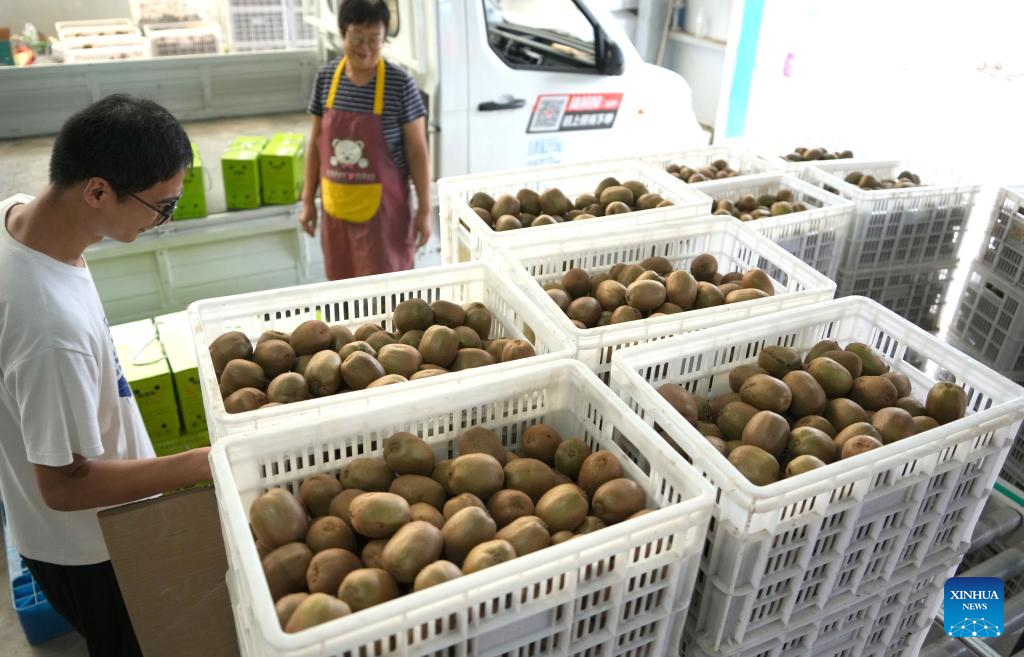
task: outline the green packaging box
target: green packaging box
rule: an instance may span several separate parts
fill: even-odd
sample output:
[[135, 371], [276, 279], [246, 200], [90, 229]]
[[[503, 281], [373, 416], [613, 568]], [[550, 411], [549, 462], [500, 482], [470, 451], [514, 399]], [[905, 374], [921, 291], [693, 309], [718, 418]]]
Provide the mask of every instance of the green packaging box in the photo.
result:
[[158, 418], [162, 424], [165, 417], [171, 415], [177, 416], [178, 408], [171, 371], [156, 333], [154, 322], [147, 319], [111, 327], [111, 333], [122, 372], [131, 389], [144, 420], [148, 424]]
[[221, 164], [227, 209], [250, 209], [260, 207], [261, 201], [259, 155], [268, 141], [262, 137], [241, 136], [235, 139], [222, 155]]
[[199, 152], [194, 142], [192, 143], [193, 161], [192, 168], [187, 171], [183, 182], [182, 195], [175, 213], [171, 219], [175, 220], [183, 220], [203, 217], [207, 216], [207, 209], [205, 191], [205, 184], [203, 167]]
[[304, 176], [305, 156], [305, 137], [298, 133], [276, 133], [260, 153], [259, 160], [263, 203], [268, 205], [291, 204], [298, 202], [301, 197]]
[[203, 433], [207, 432], [207, 426], [193, 339], [186, 311], [155, 317], [156, 328], [171, 370], [183, 429], [186, 434]]

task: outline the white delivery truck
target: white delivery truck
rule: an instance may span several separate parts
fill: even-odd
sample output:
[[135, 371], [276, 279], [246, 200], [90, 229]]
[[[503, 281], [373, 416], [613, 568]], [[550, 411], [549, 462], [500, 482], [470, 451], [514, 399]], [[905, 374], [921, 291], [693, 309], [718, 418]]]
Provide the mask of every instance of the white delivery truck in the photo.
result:
[[[435, 178], [544, 164], [575, 163], [703, 146], [709, 141], [694, 115], [689, 87], [681, 76], [665, 68], [645, 63], [605, 3], [594, 0], [388, 0], [393, 17], [383, 55], [412, 74], [427, 101], [429, 134]], [[307, 11], [315, 15], [325, 57], [340, 49], [336, 12], [340, 0], [307, 0]]]

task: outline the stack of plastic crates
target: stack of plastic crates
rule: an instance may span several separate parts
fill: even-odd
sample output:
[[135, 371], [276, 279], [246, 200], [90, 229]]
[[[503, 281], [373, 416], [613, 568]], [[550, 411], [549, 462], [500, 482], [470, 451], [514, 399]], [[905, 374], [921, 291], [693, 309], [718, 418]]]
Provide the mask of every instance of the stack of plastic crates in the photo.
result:
[[[1024, 414], [1024, 390], [876, 303], [858, 296], [807, 306], [797, 312], [744, 320], [617, 352], [612, 361], [611, 388], [651, 425], [659, 428], [716, 489], [716, 503], [687, 624], [686, 657], [846, 656], [915, 657], [941, 601], [943, 582], [955, 572]], [[965, 418], [802, 475], [763, 486], [753, 485], [655, 390], [663, 384], [678, 384], [709, 399], [730, 389], [727, 375], [734, 366], [755, 362], [762, 348], [781, 344], [803, 352], [822, 339], [866, 343], [883, 356], [891, 369], [910, 378], [915, 398], [924, 399], [939, 370], [967, 391], [969, 414]], [[924, 361], [920, 369], [908, 357], [914, 352]]]
[[[984, 244], [968, 275], [947, 339], [950, 343], [1024, 386], [1024, 187], [1007, 187], [1001, 189], [997, 197]], [[1024, 435], [1019, 435], [1001, 476], [1017, 487], [1024, 487]]]
[[29, 645], [38, 645], [73, 630], [64, 618], [55, 611], [33, 579], [31, 574], [14, 548], [7, 530], [6, 515], [0, 506], [0, 523], [3, 529], [13, 605]]
[[124, 18], [103, 19], [57, 22], [55, 26], [65, 63], [82, 63], [131, 59], [142, 59], [150, 56], [150, 46], [148, 41], [130, 19]]
[[[957, 262], [957, 254], [966, 224], [980, 186], [962, 181], [951, 175], [899, 160], [836, 159], [800, 167], [799, 172], [817, 170], [824, 173], [824, 182], [810, 181], [854, 202], [855, 210], [842, 261], [836, 275], [837, 296], [859, 295], [868, 296], [893, 309], [912, 322], [930, 331], [936, 330], [944, 298]], [[878, 180], [895, 179], [906, 169], [920, 176], [923, 186], [895, 189], [865, 190], [844, 180], [853, 171], [872, 176]]]
[[207, 12], [207, 0], [132, 0], [130, 6], [132, 18], [141, 27], [151, 24], [160, 24], [205, 21], [209, 18]]
[[313, 48], [316, 44], [316, 33], [314, 28], [303, 21], [302, 0], [224, 0], [224, 14], [227, 19], [229, 48], [233, 51], [248, 51], [275, 50], [293, 48]]
[[143, 29], [146, 36], [150, 41], [152, 56], [156, 57], [201, 54], [215, 54], [222, 51], [222, 33], [221, 26], [215, 22], [188, 22], [186, 23], [175, 23], [147, 24]]

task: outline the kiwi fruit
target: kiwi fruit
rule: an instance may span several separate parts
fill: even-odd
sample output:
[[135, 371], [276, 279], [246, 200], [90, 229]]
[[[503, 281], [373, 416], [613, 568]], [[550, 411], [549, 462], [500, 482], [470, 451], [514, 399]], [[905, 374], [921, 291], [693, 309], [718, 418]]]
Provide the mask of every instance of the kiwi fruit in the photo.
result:
[[254, 353], [253, 346], [246, 335], [238, 331], [231, 331], [218, 336], [210, 345], [208, 350], [213, 364], [215, 373], [220, 376], [226, 366], [231, 360], [238, 359], [248, 360], [253, 358]]
[[350, 390], [362, 390], [378, 379], [385, 376], [386, 372], [380, 362], [375, 358], [364, 352], [357, 351], [346, 357], [341, 366], [341, 373], [345, 383]]
[[242, 359], [233, 359], [226, 364], [220, 376], [220, 389], [222, 396], [226, 397], [238, 390], [245, 388], [255, 388], [264, 391], [269, 383], [262, 368], [257, 363]]
[[267, 387], [267, 401], [285, 404], [298, 402], [309, 398], [308, 384], [303, 376], [295, 372], [285, 372], [274, 378]]
[[281, 340], [267, 340], [256, 347], [252, 354], [252, 358], [263, 370], [267, 378], [271, 380], [283, 373], [293, 370], [297, 361], [297, 357], [291, 345]]
[[362, 568], [351, 572], [346, 576], [337, 592], [337, 597], [348, 605], [353, 612], [357, 612], [399, 597], [400, 593], [397, 584], [392, 576], [386, 571], [380, 568]]

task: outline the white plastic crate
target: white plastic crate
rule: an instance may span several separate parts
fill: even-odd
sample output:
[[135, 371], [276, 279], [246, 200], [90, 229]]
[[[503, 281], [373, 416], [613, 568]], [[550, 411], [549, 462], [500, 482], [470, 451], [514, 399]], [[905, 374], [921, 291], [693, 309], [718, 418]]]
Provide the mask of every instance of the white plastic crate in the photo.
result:
[[917, 657], [916, 651], [894, 649], [890, 651], [875, 652], [892, 644], [909, 644], [927, 631], [927, 626], [922, 630], [915, 621], [928, 619], [921, 604], [922, 596], [927, 604], [941, 600], [942, 586], [950, 567], [943, 566], [922, 577], [916, 574], [905, 582], [894, 582], [890, 592], [854, 599], [849, 605], [821, 616], [807, 623], [788, 627], [763, 639], [726, 652], [710, 648], [691, 635], [683, 644], [680, 657], [847, 657], [860, 654], [876, 654], [880, 657], [885, 656]]
[[1024, 425], [1018, 434], [1012, 446], [1002, 473], [1001, 477], [1017, 488], [1024, 489]]
[[130, 6], [132, 18], [139, 25], [204, 21], [208, 19], [207, 10], [207, 0], [131, 0]]
[[144, 59], [150, 57], [150, 44], [147, 38], [140, 36], [118, 36], [98, 37], [77, 37], [65, 39], [61, 43], [64, 62], [70, 64], [109, 61]]
[[[560, 331], [575, 346], [576, 357], [607, 381], [613, 354], [618, 349], [738, 320], [796, 308], [833, 298], [834, 283], [760, 234], [732, 217], [706, 216], [701, 218], [667, 221], [639, 232], [633, 226], [608, 228], [594, 227], [570, 242], [556, 242], [532, 247], [507, 261], [515, 278], [544, 313], [554, 318]], [[667, 316], [586, 329], [578, 329], [542, 288], [544, 284], [560, 280], [566, 270], [579, 266], [592, 274], [607, 270], [616, 262], [635, 263], [652, 256], [665, 256], [676, 268], [687, 267], [695, 256], [706, 252], [717, 257], [720, 271], [745, 271], [758, 265], [773, 277], [777, 293], [772, 297], [702, 309]]]
[[[958, 572], [958, 576], [964, 576], [968, 570], [996, 556], [1001, 552], [1016, 546], [1015, 537], [1022, 535], [1019, 528], [1013, 532], [995, 539], [990, 543], [965, 555]], [[996, 485], [992, 497], [1000, 496], [1008, 504], [1017, 508], [1018, 512], [1024, 515], [1024, 491], [1001, 475], [1000, 480]], [[1004, 596], [1006, 600], [1017, 596], [1024, 595], [1024, 572], [1020, 572], [1011, 578], [1004, 580]]]
[[62, 41], [67, 39], [76, 38], [134, 36], [141, 36], [141, 32], [129, 18], [110, 18], [108, 19], [99, 19], [68, 21], [59, 21], [55, 23], [55, 29], [58, 39]]
[[767, 160], [736, 145], [716, 145], [682, 151], [664, 153], [642, 157], [642, 162], [651, 164], [664, 171], [670, 164], [685, 165], [694, 168], [708, 166], [713, 162], [720, 159], [727, 161], [731, 169], [737, 171], [739, 175], [727, 180], [733, 180], [747, 176], [763, 173], [782, 172], [785, 168], [782, 164]]
[[[400, 402], [381, 411], [366, 410], [347, 416], [343, 423], [321, 418], [218, 442], [211, 458], [232, 586], [232, 602], [241, 635], [250, 637], [254, 656], [332, 657], [438, 655], [623, 655], [657, 657], [674, 652], [680, 637], [712, 503], [710, 487], [580, 363], [564, 359], [502, 374], [487, 373], [445, 384], [436, 379], [412, 401]], [[289, 636], [280, 629], [248, 522], [248, 505], [266, 489], [282, 485], [296, 491], [301, 480], [316, 473], [338, 472], [352, 456], [381, 455], [382, 439], [397, 431], [411, 431], [425, 438], [439, 459], [455, 456], [455, 439], [465, 428], [482, 424], [498, 432], [507, 448], [516, 449], [525, 429], [538, 422], [546, 422], [565, 436], [578, 436], [594, 448], [616, 453], [627, 475], [645, 489], [650, 507], [660, 510], [485, 570]]]
[[[966, 224], [980, 187], [956, 178], [952, 175], [899, 160], [847, 160], [816, 161], [812, 167], [801, 168], [802, 173], [815, 168], [825, 173], [825, 188], [853, 201], [856, 207], [842, 267], [851, 270], [947, 261], [956, 257]], [[868, 191], [844, 181], [844, 177], [855, 170], [880, 179], [895, 179], [900, 172], [908, 169], [919, 175], [925, 186], [890, 190]]]
[[[723, 650], [779, 630], [803, 618], [829, 611], [852, 595], [874, 594], [911, 573], [958, 562], [1024, 416], [1024, 390], [876, 303], [858, 296], [741, 322], [619, 352], [612, 361], [612, 388], [649, 423], [660, 426], [718, 490], [718, 500], [692, 608], [695, 633], [711, 647]], [[915, 398], [924, 399], [934, 380], [927, 372], [941, 370], [967, 390], [969, 414], [964, 419], [803, 475], [761, 487], [751, 484], [655, 391], [663, 383], [683, 384], [692, 392], [710, 397], [729, 390], [727, 373], [736, 365], [755, 362], [762, 347], [779, 344], [803, 351], [823, 339], [870, 344], [895, 370], [910, 377]]]
[[950, 330], [950, 335], [969, 352], [996, 370], [1003, 372], [1012, 372], [1024, 370], [1024, 290], [1019, 289], [1002, 276], [997, 275], [983, 262], [974, 262], [968, 275]]
[[[442, 253], [442, 262], [447, 263], [475, 260], [487, 260], [498, 250], [519, 253], [530, 253], [534, 247], [559, 242], [577, 241], [585, 236], [617, 226], [631, 226], [635, 232], [646, 231], [648, 226], [673, 218], [689, 218], [710, 214], [711, 199], [695, 189], [680, 182], [658, 167], [628, 159], [567, 166], [559, 165], [445, 178], [438, 181]], [[638, 179], [651, 191], [673, 202], [675, 206], [564, 223], [499, 232], [492, 229], [471, 209], [468, 202], [475, 192], [484, 192], [495, 198], [502, 194], [516, 194], [522, 187], [539, 192], [557, 186], [571, 200], [584, 193], [592, 193], [600, 181], [612, 175], [621, 182]]]
[[841, 266], [835, 276], [837, 288], [836, 297], [855, 295], [868, 297], [886, 306], [914, 324], [932, 332], [937, 330], [947, 292], [956, 270], [957, 260], [911, 265], [898, 265], [874, 268], [855, 268], [851, 270]]
[[861, 653], [861, 657], [917, 657], [944, 597], [944, 585], [946, 580], [955, 574], [960, 559], [954, 559], [957, 563], [941, 565], [919, 577], [912, 578], [909, 583], [892, 589], [887, 592], [875, 620], [873, 631]]
[[986, 239], [983, 245], [980, 259], [996, 273], [1004, 277], [1020, 291], [1024, 293], [1024, 187], [1003, 187], [998, 194]]
[[[537, 357], [488, 366], [492, 370], [510, 371], [531, 362], [571, 355], [571, 345], [554, 323], [519, 289], [485, 263], [466, 263], [459, 265], [437, 267], [252, 293], [195, 302], [188, 307], [196, 347], [199, 372], [211, 443], [231, 434], [282, 424], [293, 425], [298, 419], [333, 414], [356, 407], [374, 406], [385, 398], [395, 394], [415, 397], [428, 379], [323, 397], [271, 408], [236, 414], [226, 413], [208, 347], [219, 335], [232, 330], [242, 331], [253, 341], [264, 331], [271, 329], [288, 332], [308, 319], [320, 319], [330, 324], [340, 323], [355, 328], [364, 323], [377, 323], [392, 331], [391, 315], [398, 303], [411, 298], [422, 298], [429, 303], [441, 299], [461, 304], [476, 301], [484, 304], [493, 315], [491, 336], [522, 338], [532, 332]], [[440, 375], [432, 379], [453, 380], [471, 373], [466, 371]]]
[[[853, 203], [802, 180], [782, 173], [767, 173], [699, 183], [693, 186], [715, 199], [737, 200], [744, 194], [760, 195], [777, 193], [781, 188], [794, 192], [794, 200], [809, 206], [807, 211], [775, 217], [768, 217], [747, 222], [749, 226], [828, 277], [834, 279], [840, 263], [854, 211]], [[807, 175], [820, 176], [815, 170]]]
[[211, 22], [189, 22], [181, 23], [147, 24], [143, 29], [146, 36], [150, 40], [151, 52], [153, 57], [199, 54], [215, 54], [222, 51], [222, 31], [219, 23]]
[[315, 48], [317, 44], [317, 30], [315, 26], [309, 23], [305, 22], [302, 4], [302, 0], [286, 0], [288, 11], [288, 37], [290, 46], [298, 48]]
[[317, 36], [316, 29], [303, 21], [302, 0], [223, 0], [223, 13], [227, 19], [229, 49], [233, 51], [251, 51], [296, 48], [316, 48]]

